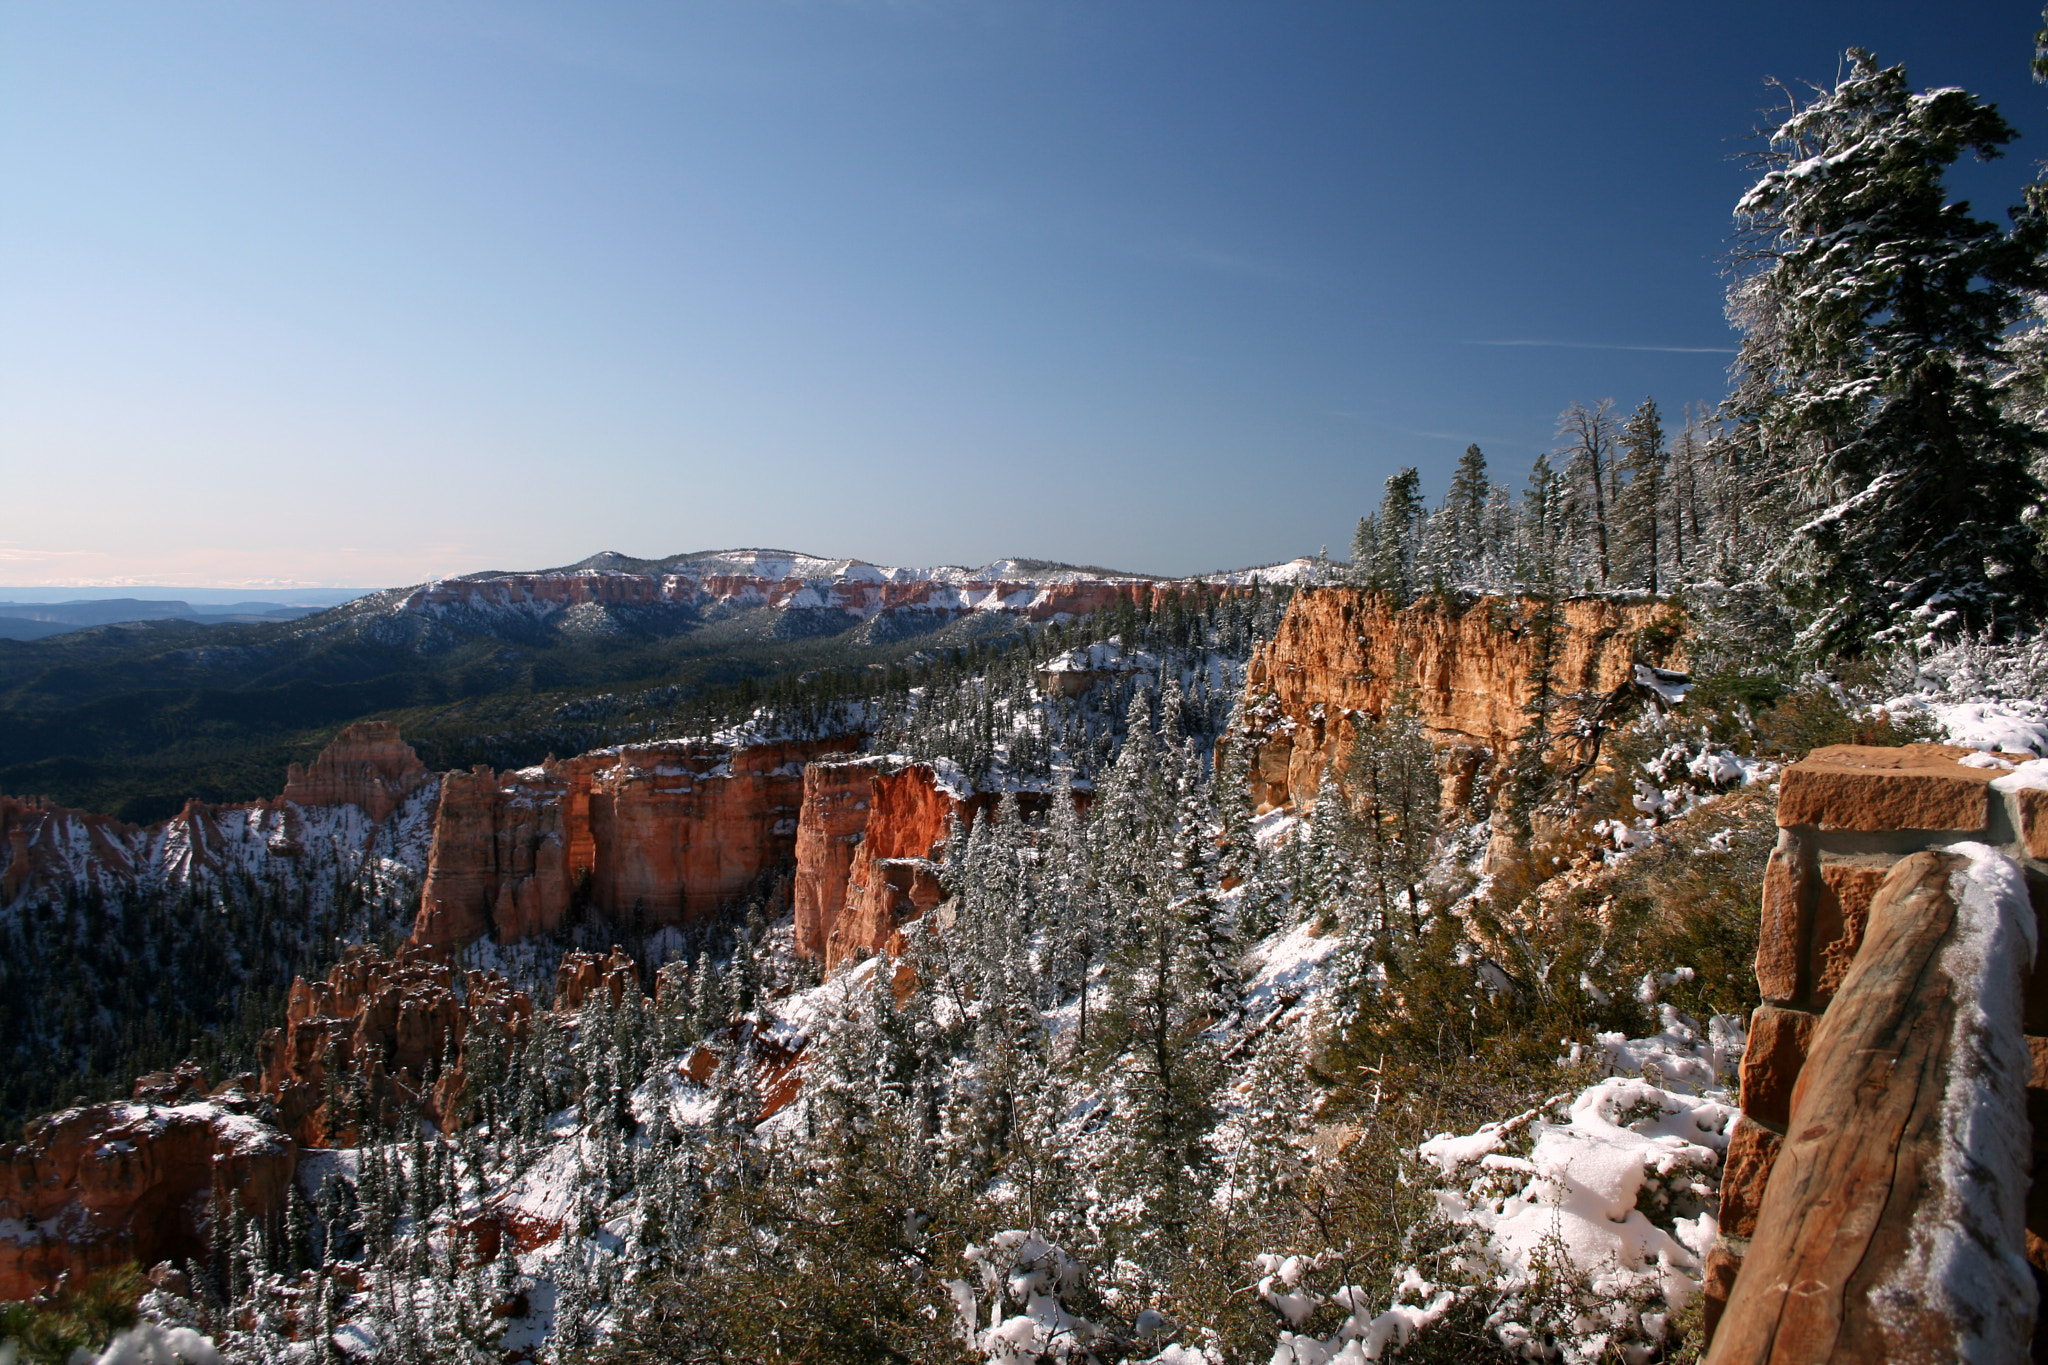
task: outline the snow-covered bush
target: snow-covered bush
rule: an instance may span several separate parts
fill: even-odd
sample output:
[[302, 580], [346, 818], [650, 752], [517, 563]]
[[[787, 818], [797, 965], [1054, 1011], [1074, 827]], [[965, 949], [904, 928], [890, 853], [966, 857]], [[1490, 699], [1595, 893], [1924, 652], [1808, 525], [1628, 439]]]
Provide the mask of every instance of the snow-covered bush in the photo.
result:
[[[1459, 1305], [1509, 1353], [1528, 1360], [1649, 1361], [1668, 1345], [1672, 1322], [1699, 1289], [1705, 1257], [1715, 1237], [1721, 1163], [1735, 1112], [1727, 1087], [1745, 1042], [1738, 1019], [1720, 1015], [1703, 1028], [1668, 1006], [1660, 1006], [1663, 1030], [1643, 1039], [1604, 1033], [1559, 1061], [1609, 1073], [1578, 1090], [1464, 1134], [1442, 1133], [1412, 1149], [1420, 1171], [1433, 1185], [1437, 1220], [1450, 1237], [1440, 1251], [1418, 1242], [1419, 1263], [1399, 1269], [1392, 1295], [1375, 1294], [1356, 1284], [1322, 1285], [1338, 1254], [1258, 1256], [1255, 1291], [1281, 1323], [1271, 1365], [1347, 1365], [1390, 1358], [1418, 1334], [1427, 1334]], [[1347, 1315], [1333, 1330], [1304, 1330], [1327, 1305]]]

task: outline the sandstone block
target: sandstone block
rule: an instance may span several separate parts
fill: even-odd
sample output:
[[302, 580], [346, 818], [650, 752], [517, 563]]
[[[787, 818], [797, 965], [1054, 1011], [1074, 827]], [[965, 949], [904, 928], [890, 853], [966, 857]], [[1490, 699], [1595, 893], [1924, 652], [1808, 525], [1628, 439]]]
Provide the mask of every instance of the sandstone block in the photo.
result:
[[1747, 1238], [1754, 1235], [1757, 1217], [1773, 1165], [1784, 1141], [1780, 1135], [1745, 1116], [1738, 1120], [1724, 1159], [1719, 1220], [1723, 1235]]
[[1743, 1113], [1759, 1121], [1782, 1129], [1789, 1120], [1792, 1094], [1806, 1058], [1808, 1046], [1820, 1017], [1808, 1012], [1765, 1005], [1754, 1011], [1740, 1072]]
[[2021, 833], [2028, 857], [2048, 860], [2048, 790], [2024, 789], [2017, 794]]
[[1783, 773], [1777, 819], [1780, 826], [1812, 825], [1824, 830], [1879, 832], [1900, 831], [1980, 831], [1989, 824], [1992, 781], [1999, 771], [1965, 767], [1954, 761], [1973, 751], [1948, 745], [1911, 745], [1899, 747], [1840, 745], [1819, 748]]
[[1814, 995], [1816, 1003], [1824, 1006], [1843, 982], [1864, 936], [1871, 900], [1890, 868], [1840, 864], [1823, 864], [1811, 939], [1814, 946]]
[[1709, 1253], [1703, 1271], [1703, 1301], [1702, 1329], [1705, 1340], [1710, 1341], [1740, 1269], [1742, 1258], [1724, 1237], [1717, 1241]]
[[1760, 932], [1755, 970], [1761, 994], [1766, 1000], [1791, 1001], [1801, 998], [1805, 947], [1810, 914], [1807, 905], [1810, 878], [1804, 874], [1797, 850], [1782, 848], [1774, 849], [1767, 864], [1763, 891]]

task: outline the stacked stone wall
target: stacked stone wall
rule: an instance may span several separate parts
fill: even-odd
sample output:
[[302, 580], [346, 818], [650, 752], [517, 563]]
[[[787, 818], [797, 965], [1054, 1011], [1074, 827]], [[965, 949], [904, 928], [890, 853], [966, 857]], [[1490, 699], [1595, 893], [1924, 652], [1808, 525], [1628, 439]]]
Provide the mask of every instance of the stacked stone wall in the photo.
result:
[[[1952, 746], [1918, 745], [1897, 748], [1832, 745], [1785, 770], [1778, 807], [1779, 840], [1766, 869], [1756, 973], [1764, 1003], [1754, 1013], [1741, 1073], [1741, 1112], [1724, 1164], [1719, 1240], [1707, 1265], [1707, 1325], [1714, 1338], [1710, 1361], [1894, 1358], [1893, 1348], [1843, 1356], [1875, 1309], [1855, 1284], [1855, 1271], [1782, 1285], [1756, 1283], [1760, 1277], [1783, 1277], [1781, 1247], [1743, 1278], [1754, 1245], [1820, 1203], [1869, 1204], [1841, 1236], [1883, 1239], [1883, 1223], [1911, 1227], [1927, 1189], [1903, 1181], [1906, 1156], [1880, 1157], [1881, 1198], [1840, 1184], [1816, 1193], [1811, 1172], [1867, 1137], [1832, 1121], [1829, 1105], [1938, 1103], [1944, 1078], [1957, 1062], [1944, 1051], [1955, 999], [1967, 993], [1933, 966], [1955, 912], [1950, 880], [1965, 861], [1954, 845], [1990, 845], [2018, 864], [2036, 917], [2048, 898], [2048, 791], [2002, 791], [1993, 783], [2032, 754], [1983, 755]], [[2024, 981], [2020, 1021], [1990, 1019], [1987, 1030], [2023, 1029], [2032, 1064], [2026, 1083], [2026, 1143], [2033, 1155], [2023, 1248], [2038, 1283], [2048, 1282], [2048, 972], [2044, 960], [2015, 966]], [[1799, 1296], [1839, 1305], [1818, 1315], [1826, 1330], [1799, 1327]], [[1823, 1052], [1828, 1066], [1855, 1070], [1860, 1082], [1808, 1072], [1807, 1059]], [[1789, 1145], [1797, 1146], [1801, 1171], [1773, 1182]], [[1917, 1087], [1927, 1098], [1871, 1096], [1872, 1088], [1909, 1092]], [[1795, 1254], [1809, 1259], [1827, 1249], [1804, 1245]], [[1917, 949], [1901, 944], [1917, 930], [1925, 941]], [[1890, 1023], [1874, 1024], [1871, 1015], [1891, 1008]], [[1896, 982], [1901, 972], [1919, 972], [1905, 989]], [[1774, 1314], [1769, 1325], [1735, 1319]]]

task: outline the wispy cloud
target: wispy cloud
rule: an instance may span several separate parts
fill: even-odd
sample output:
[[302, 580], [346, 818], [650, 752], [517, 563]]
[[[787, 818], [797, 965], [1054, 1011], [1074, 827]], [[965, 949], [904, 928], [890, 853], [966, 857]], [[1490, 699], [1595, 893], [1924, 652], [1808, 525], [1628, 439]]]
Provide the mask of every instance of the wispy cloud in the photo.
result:
[[1325, 409], [1326, 415], [1368, 423], [1385, 430], [1422, 439], [1447, 441], [1459, 444], [1479, 443], [1488, 446], [1522, 447], [1527, 443], [1506, 438], [1467, 431], [1443, 431], [1418, 429], [1387, 422], [1368, 413], [1333, 409]]
[[1736, 354], [1736, 348], [1598, 343], [1536, 339], [1511, 339], [1507, 340], [1466, 340], [1459, 343], [1465, 345], [1495, 347], [1522, 347], [1703, 354]]
[[1298, 282], [1304, 278], [1303, 272], [1286, 263], [1254, 255], [1232, 251], [1201, 242], [1182, 239], [1162, 243], [1148, 253], [1167, 262], [1203, 271], [1256, 278], [1279, 282]]

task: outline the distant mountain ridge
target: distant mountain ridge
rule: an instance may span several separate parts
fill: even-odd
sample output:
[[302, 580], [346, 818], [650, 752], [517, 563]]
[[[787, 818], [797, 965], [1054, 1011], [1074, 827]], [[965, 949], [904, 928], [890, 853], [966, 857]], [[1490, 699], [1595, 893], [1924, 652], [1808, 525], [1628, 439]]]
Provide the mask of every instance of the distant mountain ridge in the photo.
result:
[[0, 601], [0, 639], [32, 640], [93, 626], [131, 623], [136, 621], [181, 619], [206, 624], [233, 622], [245, 623], [296, 619], [324, 609], [317, 606], [279, 606], [259, 601], [196, 606], [181, 599], [97, 598], [59, 601]]
[[271, 793], [287, 762], [309, 762], [338, 727], [373, 718], [399, 723], [432, 767], [520, 767], [545, 758], [666, 731], [680, 708], [708, 690], [760, 686], [813, 671], [881, 667], [946, 650], [992, 645], [1036, 626], [1104, 609], [1158, 607], [1189, 588], [1295, 585], [1314, 573], [1310, 560], [1182, 579], [1015, 557], [973, 567], [909, 568], [760, 547], [640, 559], [608, 551], [556, 569], [468, 574], [376, 591], [299, 619], [210, 623], [201, 613], [72, 628], [37, 640], [0, 640], [0, 790], [148, 823], [172, 816], [190, 795], [212, 802], [252, 801]]
[[782, 623], [777, 635], [826, 635], [885, 618], [887, 625], [869, 631], [873, 643], [921, 634], [974, 612], [1021, 617], [1038, 622], [1086, 614], [1182, 584], [1232, 585], [1301, 582], [1312, 566], [1308, 560], [1183, 580], [1033, 559], [1007, 558], [975, 568], [950, 565], [918, 568], [881, 565], [853, 558], [829, 559], [787, 550], [737, 549], [688, 553], [650, 561], [607, 551], [559, 568], [520, 572], [491, 571], [438, 580], [365, 598], [365, 611], [391, 617], [429, 617], [498, 636], [503, 625], [520, 637], [537, 624], [595, 633], [632, 632], [662, 634], [759, 608], [788, 614], [805, 624]]

